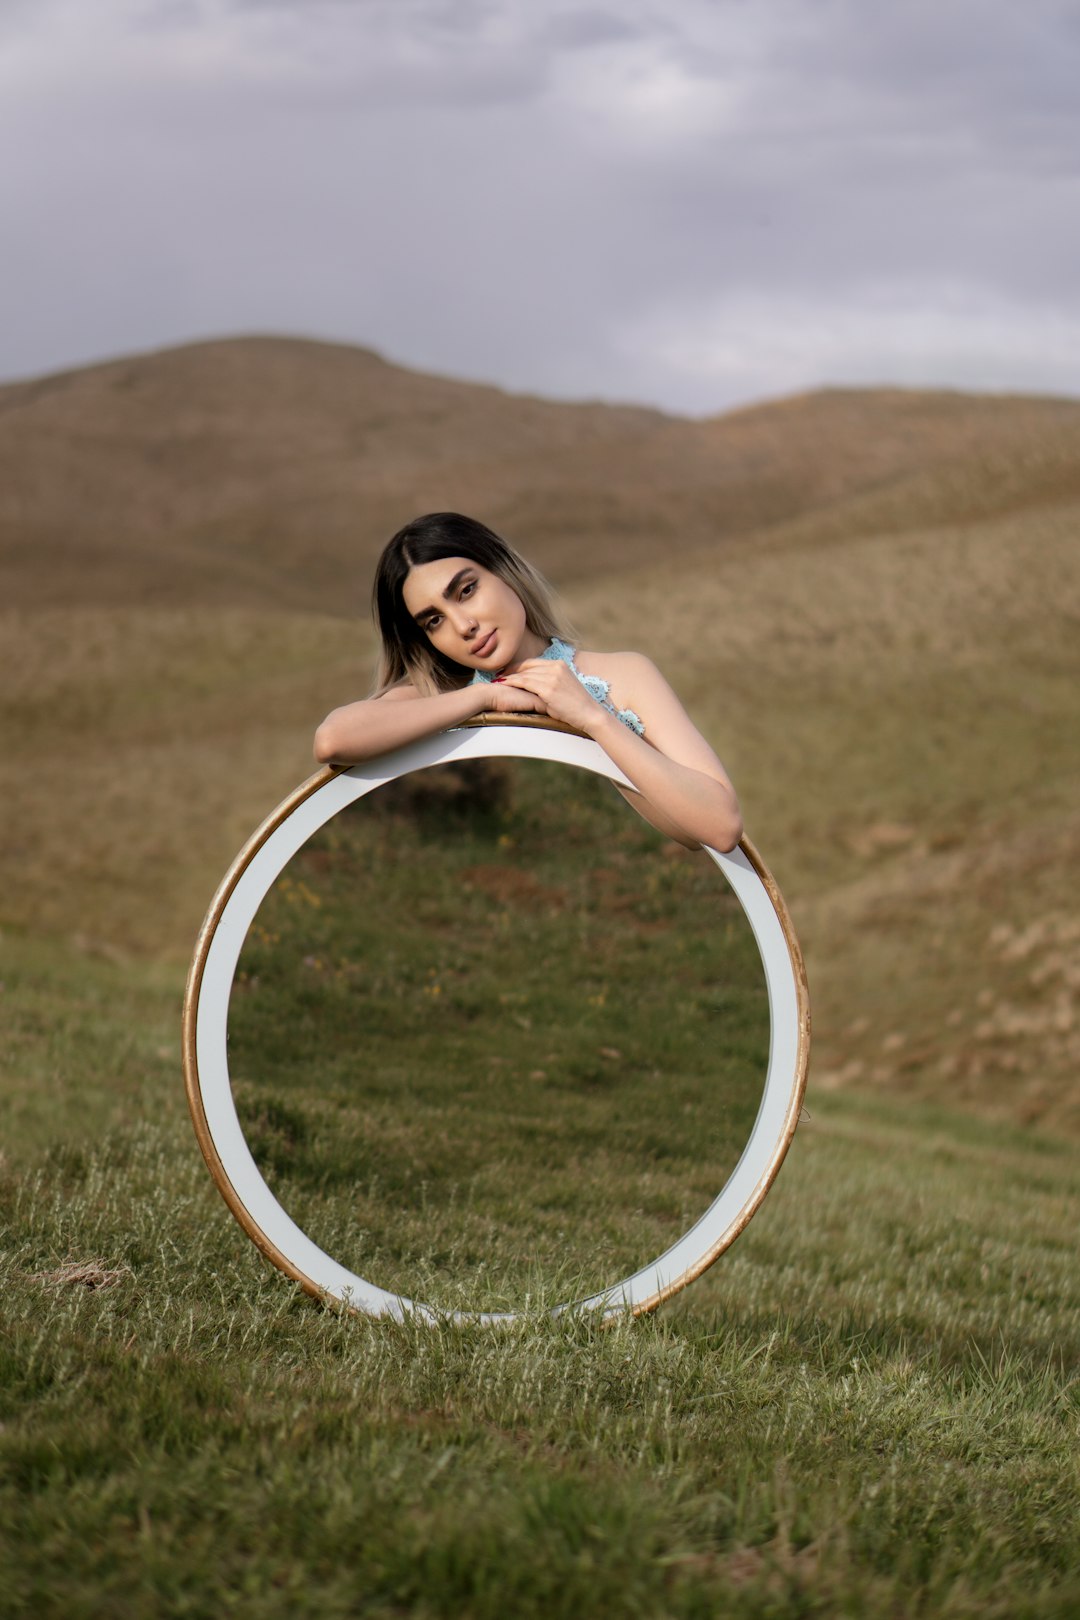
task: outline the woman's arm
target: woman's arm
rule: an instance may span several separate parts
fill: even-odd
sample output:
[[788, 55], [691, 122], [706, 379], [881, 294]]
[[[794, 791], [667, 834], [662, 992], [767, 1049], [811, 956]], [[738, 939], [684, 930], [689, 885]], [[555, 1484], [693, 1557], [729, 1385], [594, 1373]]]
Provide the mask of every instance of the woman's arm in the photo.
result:
[[621, 783], [613, 782], [612, 786], [634, 812], [670, 840], [681, 844], [689, 850], [698, 851], [702, 846], [700, 841], [691, 838], [670, 817], [666, 816], [638, 790], [624, 787]]
[[674, 692], [654, 665], [639, 654], [623, 653], [597, 660], [594, 672], [610, 679], [621, 705], [632, 708], [644, 722], [646, 737], [639, 737], [614, 714], [594, 700], [563, 662], [532, 660], [504, 679], [506, 684], [533, 691], [543, 700], [548, 713], [588, 733], [623, 771], [645, 801], [639, 805], [635, 796], [625, 795], [643, 817], [664, 832], [693, 848], [703, 843], [720, 850], [734, 849], [744, 829], [737, 797], [723, 765], [687, 715]]
[[406, 745], [428, 735], [457, 726], [487, 710], [536, 712], [543, 707], [533, 695], [479, 683], [432, 696], [421, 696], [411, 684], [404, 683], [375, 698], [358, 701], [333, 710], [318, 727], [314, 742], [315, 759], [321, 764], [353, 764]]

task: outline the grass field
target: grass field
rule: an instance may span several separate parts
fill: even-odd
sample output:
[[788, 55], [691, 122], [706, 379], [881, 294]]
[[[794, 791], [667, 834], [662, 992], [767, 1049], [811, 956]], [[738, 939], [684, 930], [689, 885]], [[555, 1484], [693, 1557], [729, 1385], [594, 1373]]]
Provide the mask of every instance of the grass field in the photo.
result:
[[[49, 1102], [18, 1117], [3, 1168], [4, 1288], [0, 1433], [0, 1613], [33, 1616], [253, 1615], [849, 1615], [1070, 1616], [1080, 1601], [1077, 1501], [1080, 1330], [1075, 1293], [1076, 1156], [1073, 1143], [908, 1102], [838, 1093], [814, 1101], [772, 1194], [733, 1251], [659, 1316], [604, 1329], [532, 1315], [510, 1330], [372, 1325], [322, 1309], [270, 1270], [232, 1222], [195, 1153], [176, 1083], [176, 988], [145, 969], [61, 960], [8, 943], [3, 994], [25, 1084]], [[583, 1181], [570, 1212], [577, 1240], [605, 1239], [607, 1213]], [[412, 1226], [406, 1263], [423, 1267], [423, 1231]], [[427, 1255], [434, 1278], [445, 1268], [437, 1228]], [[512, 1196], [519, 1164], [503, 1164], [503, 1192]]]
[[[1077, 1200], [1080, 805], [1080, 406], [1073, 402], [828, 392], [707, 422], [509, 399], [316, 345], [212, 345], [2, 390], [0, 884], [2, 1334], [0, 1348], [0, 1615], [512, 1615], [1069, 1617], [1080, 1611]], [[603, 1331], [539, 1308], [647, 1258], [717, 1190], [754, 1099], [763, 1041], [758, 967], [712, 869], [657, 839], [604, 793], [553, 802], [551, 784], [405, 802], [337, 825], [295, 862], [248, 940], [230, 1028], [239, 1106], [266, 1172], [288, 1204], [383, 1283], [435, 1299], [525, 1306], [512, 1330], [372, 1324], [324, 1310], [270, 1269], [231, 1220], [198, 1156], [179, 1081], [179, 1014], [187, 956], [215, 883], [254, 824], [310, 770], [310, 734], [322, 713], [366, 689], [372, 644], [359, 622], [372, 545], [405, 514], [444, 505], [477, 510], [537, 552], [592, 645], [651, 652], [734, 773], [752, 836], [782, 884], [807, 955], [816, 1027], [808, 1110], [776, 1185], [734, 1249], [659, 1315]]]

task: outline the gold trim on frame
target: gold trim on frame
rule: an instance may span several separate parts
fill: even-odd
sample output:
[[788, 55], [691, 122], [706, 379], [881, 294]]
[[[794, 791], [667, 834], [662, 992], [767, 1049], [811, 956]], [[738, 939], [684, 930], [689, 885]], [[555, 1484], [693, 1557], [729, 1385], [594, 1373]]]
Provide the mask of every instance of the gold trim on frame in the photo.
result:
[[215, 894], [198, 936], [185, 990], [182, 1023], [182, 1058], [187, 1098], [198, 1143], [215, 1184], [234, 1218], [267, 1259], [315, 1298], [326, 1299], [325, 1291], [291, 1263], [255, 1222], [233, 1186], [213, 1142], [202, 1101], [196, 1050], [197, 1010], [207, 956], [223, 911], [236, 885], [256, 854], [279, 825], [305, 800], [340, 772], [341, 767], [325, 766], [309, 778], [279, 804], [249, 838], [232, 863]]
[[586, 738], [586, 733], [562, 721], [549, 716], [527, 712], [518, 713], [508, 712], [482, 711], [475, 716], [461, 722], [452, 730], [475, 729], [495, 725], [549, 730]]

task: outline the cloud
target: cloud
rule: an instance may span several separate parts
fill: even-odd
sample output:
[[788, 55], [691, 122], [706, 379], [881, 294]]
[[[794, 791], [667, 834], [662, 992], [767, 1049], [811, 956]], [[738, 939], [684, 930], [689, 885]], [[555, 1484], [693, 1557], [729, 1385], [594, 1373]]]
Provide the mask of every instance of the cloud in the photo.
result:
[[640, 373], [675, 377], [690, 406], [705, 412], [726, 403], [815, 388], [827, 377], [831, 384], [961, 387], [998, 392], [1076, 392], [1080, 377], [1075, 357], [1080, 354], [1080, 309], [1031, 306], [967, 284], [884, 282], [853, 296], [819, 293], [811, 297], [744, 292], [695, 305], [659, 305], [616, 335], [616, 345]]
[[0, 141], [26, 158], [0, 175], [0, 205], [8, 225], [7, 286], [20, 320], [6, 323], [0, 373], [8, 376], [209, 333], [265, 328], [366, 342], [409, 364], [565, 395], [632, 396], [694, 411], [820, 382], [864, 377], [1080, 391], [1075, 265], [1080, 227], [1080, 29], [1068, 4], [957, 0], [948, 8], [835, 0], [624, 0], [613, 6], [519, 0], [152, 0], [41, 0], [0, 10]]

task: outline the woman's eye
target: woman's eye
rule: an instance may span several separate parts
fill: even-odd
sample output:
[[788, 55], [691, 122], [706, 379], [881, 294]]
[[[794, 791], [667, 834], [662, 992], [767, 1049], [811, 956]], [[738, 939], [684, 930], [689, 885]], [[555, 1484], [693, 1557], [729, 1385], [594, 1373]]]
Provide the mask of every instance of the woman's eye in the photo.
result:
[[423, 627], [426, 633], [429, 633], [438, 627], [438, 625], [441, 621], [441, 616], [434, 616], [426, 621]]
[[463, 587], [461, 591], [461, 597], [463, 598], [472, 593], [476, 587], [476, 581], [468, 581]]

